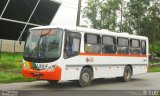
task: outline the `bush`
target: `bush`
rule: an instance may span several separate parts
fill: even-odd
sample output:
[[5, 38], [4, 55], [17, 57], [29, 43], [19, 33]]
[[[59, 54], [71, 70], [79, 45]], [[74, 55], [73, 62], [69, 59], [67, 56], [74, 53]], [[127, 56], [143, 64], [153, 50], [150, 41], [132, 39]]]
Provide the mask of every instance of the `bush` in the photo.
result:
[[13, 61], [12, 63], [9, 61], [1, 61], [0, 64], [0, 68], [5, 69], [11, 69], [16, 68], [16, 63], [15, 65]]
[[[156, 55], [156, 56], [160, 57], [160, 46], [158, 45], [160, 45], [159, 41], [156, 45], [155, 43], [154, 50], [152, 49], [152, 45], [150, 43], [149, 47], [149, 51], [150, 53], [154, 52]], [[155, 58], [155, 55], [154, 56]]]

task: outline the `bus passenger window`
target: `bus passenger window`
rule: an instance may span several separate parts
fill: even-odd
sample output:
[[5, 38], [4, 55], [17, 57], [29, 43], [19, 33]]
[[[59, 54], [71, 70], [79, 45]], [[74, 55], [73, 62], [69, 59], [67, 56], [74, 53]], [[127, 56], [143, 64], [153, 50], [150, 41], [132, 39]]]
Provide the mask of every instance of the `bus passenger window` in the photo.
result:
[[117, 41], [118, 45], [117, 43], [117, 53], [119, 53], [122, 54], [120, 53], [125, 54], [129, 54], [129, 40], [126, 38], [118, 38]]
[[132, 39], [130, 41], [131, 46], [130, 51], [131, 54], [140, 54], [140, 40]]
[[72, 46], [73, 48], [72, 39], [73, 38], [66, 38], [68, 39], [68, 43], [66, 45], [66, 51], [68, 56], [73, 54], [72, 48], [73, 50]]
[[105, 53], [115, 53], [116, 52], [115, 43], [115, 38], [110, 36], [103, 36], [102, 39], [102, 52]]
[[141, 44], [141, 54], [146, 54], [146, 41], [143, 41], [142, 39]]
[[84, 48], [85, 52], [98, 53], [102, 52], [101, 51], [101, 45], [100, 47], [101, 43], [101, 39], [99, 35], [91, 34], [85, 34], [84, 41], [85, 39], [85, 44]]
[[65, 40], [64, 51], [64, 58], [67, 58], [75, 56], [79, 54], [80, 46], [80, 33], [72, 33], [71, 35], [71, 32], [66, 32]]

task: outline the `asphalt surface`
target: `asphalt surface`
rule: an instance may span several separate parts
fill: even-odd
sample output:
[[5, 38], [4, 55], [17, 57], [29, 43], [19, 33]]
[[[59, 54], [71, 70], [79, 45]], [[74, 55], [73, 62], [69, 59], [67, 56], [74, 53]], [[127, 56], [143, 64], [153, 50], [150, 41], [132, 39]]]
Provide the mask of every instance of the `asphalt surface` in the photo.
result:
[[[7, 90], [20, 90], [17, 96], [58, 96], [56, 95], [61, 96], [136, 96], [153, 95], [160, 95], [160, 72], [156, 72], [158, 73], [150, 73], [134, 76], [133, 76], [131, 81], [129, 82], [122, 82], [118, 81], [114, 78], [108, 79], [101, 79], [93, 80], [92, 85], [88, 87], [84, 88], [78, 87], [76, 82], [72, 81], [60, 81], [58, 84], [54, 85], [49, 84], [47, 81], [42, 81], [26, 82], [16, 83], [4, 84], [0, 84], [0, 90], [2, 90], [0, 96], [5, 94], [1, 94], [3, 93], [7, 93], [2, 91]], [[151, 90], [151, 92], [148, 91]]]

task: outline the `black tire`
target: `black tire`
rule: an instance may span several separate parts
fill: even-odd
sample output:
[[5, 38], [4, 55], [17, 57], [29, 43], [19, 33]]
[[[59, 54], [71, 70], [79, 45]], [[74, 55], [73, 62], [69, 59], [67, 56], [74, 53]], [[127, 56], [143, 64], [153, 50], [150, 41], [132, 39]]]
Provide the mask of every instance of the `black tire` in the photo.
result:
[[93, 75], [91, 74], [93, 74], [91, 70], [92, 69], [87, 68], [83, 68], [81, 71], [79, 81], [78, 82], [79, 86], [84, 87], [90, 86], [90, 83], [91, 85]]
[[57, 84], [58, 82], [58, 80], [49, 80], [47, 81], [51, 84]]
[[120, 81], [127, 82], [131, 80], [132, 72], [132, 70], [130, 66], [126, 66], [124, 70], [123, 77], [116, 77], [116, 79]]

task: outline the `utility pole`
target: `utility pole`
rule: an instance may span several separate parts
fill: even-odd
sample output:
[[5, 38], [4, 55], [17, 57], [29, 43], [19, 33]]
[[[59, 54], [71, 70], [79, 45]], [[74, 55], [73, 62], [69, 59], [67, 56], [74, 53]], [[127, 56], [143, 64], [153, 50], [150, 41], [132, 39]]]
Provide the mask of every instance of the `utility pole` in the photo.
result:
[[79, 26], [80, 22], [80, 16], [81, 8], [81, 4], [82, 0], [79, 0], [78, 4], [77, 17], [76, 26]]
[[123, 30], [122, 19], [123, 10], [122, 9], [122, 4], [123, 0], [121, 3], [121, 16], [120, 20], [121, 18], [120, 25], [120, 32], [124, 31]]

